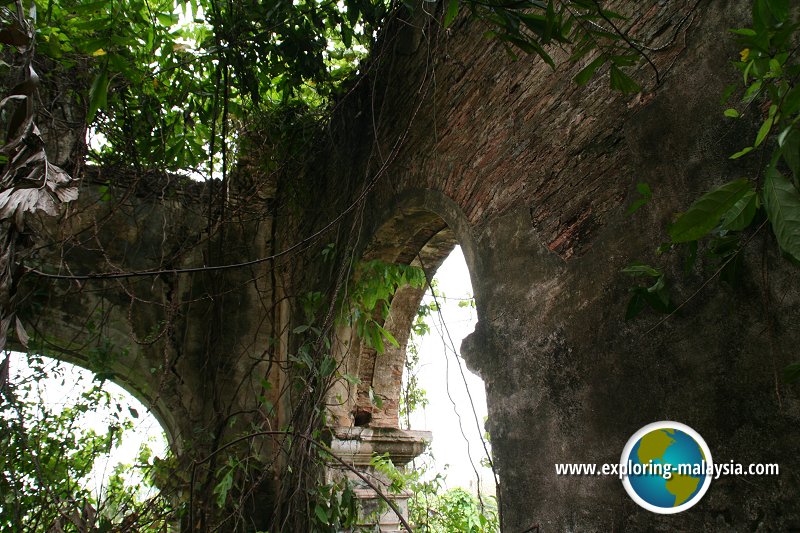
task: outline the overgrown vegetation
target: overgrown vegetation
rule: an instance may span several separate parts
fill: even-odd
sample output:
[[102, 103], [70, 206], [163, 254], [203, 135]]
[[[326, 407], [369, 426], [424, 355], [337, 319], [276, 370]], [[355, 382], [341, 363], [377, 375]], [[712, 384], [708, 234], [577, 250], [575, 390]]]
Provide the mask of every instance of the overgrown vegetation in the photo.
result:
[[[154, 457], [147, 441], [142, 445], [134, 464], [107, 464], [109, 454], [135, 433], [135, 426], [140, 414], [119, 395], [112, 395], [97, 382], [91, 383], [76, 378], [75, 372], [56, 367], [39, 357], [30, 357], [27, 369], [8, 382], [0, 410], [0, 529], [7, 531], [49, 532], [56, 531], [130, 531], [153, 532], [164, 531], [175, 519], [174, 504], [179, 498], [166, 487], [157, 491], [154, 485], [168, 478], [169, 457]], [[71, 390], [64, 397], [45, 399], [43, 387], [58, 381], [61, 375], [61, 390]], [[98, 419], [97, 411], [106, 413], [106, 419]], [[99, 425], [105, 426], [105, 431], [93, 429]]]
[[449, 533], [455, 531], [473, 533], [495, 533], [500, 531], [496, 503], [492, 497], [489, 505], [482, 505], [476, 496], [459, 487], [453, 488], [442, 492], [437, 483], [433, 482], [425, 487], [426, 491], [416, 491], [409, 507], [409, 512], [414, 523], [418, 527], [417, 531], [428, 533]]
[[[100, 489], [95, 487], [98, 462], [130, 436], [139, 413], [134, 408], [120, 406], [121, 399], [110, 395], [99, 382], [92, 383], [71, 403], [55, 413], [40, 392], [45, 379], [54, 379], [53, 372], [45, 370], [43, 358], [29, 357], [32, 373], [7, 382], [5, 407], [0, 414], [2, 429], [0, 470], [3, 493], [8, 495], [0, 506], [0, 522], [8, 528], [50, 532], [54, 527], [64, 531], [168, 531], [187, 518], [186, 498], [180, 497], [181, 483], [173, 480], [173, 460], [154, 457], [147, 446], [142, 447], [135, 465], [116, 464]], [[409, 519], [416, 531], [445, 532], [453, 531], [498, 532], [497, 508], [492, 497], [480, 500], [461, 489], [444, 490], [441, 474], [426, 480], [429, 464], [422, 462], [404, 472], [395, 468], [388, 457], [375, 457], [372, 465], [390, 481], [383, 489], [387, 496], [411, 491]], [[408, 286], [422, 288], [426, 282], [424, 273], [417, 268], [372, 261], [356, 266], [356, 280], [347, 303], [341, 302], [340, 320], [360, 329], [367, 346], [381, 353], [387, 344], [397, 342], [381, 325], [389, 311], [388, 303], [398, 288]], [[310, 531], [336, 531], [363, 523], [352, 484], [344, 479], [328, 483], [315, 483], [308, 497]], [[357, 377], [342, 375], [332, 357], [315, 355], [314, 344], [320, 333], [316, 325], [321, 295], [308, 294], [304, 311], [308, 324], [295, 327], [295, 335], [306, 339], [291, 357], [300, 380], [313, 379], [327, 387], [340, 378], [357, 384]], [[217, 508], [225, 510], [234, 494], [247, 488], [239, 486], [243, 464], [230, 455], [218, 468], [212, 490]], [[322, 466], [332, 461], [332, 453], [324, 443], [324, 431], [314, 431], [308, 459]], [[110, 413], [107, 432], [99, 433], [86, 428], [88, 416], [102, 406]], [[430, 332], [426, 321], [438, 308], [436, 303], [421, 306], [414, 329], [419, 336]], [[424, 393], [409, 383], [405, 393], [418, 400], [406, 404], [406, 415], [424, 402]], [[303, 440], [289, 427], [276, 433]], [[274, 407], [264, 399], [265, 408], [272, 411]], [[325, 418], [324, 405], [316, 415]]]
[[[133, 0], [113, 1], [47, 0], [32, 4], [30, 20], [35, 24], [37, 60], [49, 78], [74, 78], [77, 83], [61, 95], [59, 105], [67, 104], [83, 112], [92, 137], [99, 140], [90, 155], [95, 162], [186, 173], [207, 178], [222, 175], [235, 164], [239, 136], [249, 125], [277, 119], [276, 109], [298, 109], [324, 119], [324, 109], [345, 95], [357, 76], [368, 71], [367, 53], [375, 44], [379, 29], [391, 21], [402, 4], [385, 0], [307, 1], [262, 3], [208, 0]], [[626, 92], [637, 92], [640, 86], [623, 71], [647, 56], [617, 26], [625, 18], [594, 0], [491, 2], [449, 0], [443, 20], [445, 28], [453, 22], [460, 8], [489, 27], [488, 37], [499, 39], [513, 57], [517, 52], [534, 53], [555, 68], [549, 45], [572, 48], [571, 61], [577, 61], [598, 50], [599, 54], [576, 76], [577, 83], [586, 83], [604, 64], [610, 64], [610, 86]], [[20, 25], [12, 14], [6, 14], [7, 26], [14, 28]], [[8, 36], [1, 42], [8, 47], [20, 44], [19, 40]], [[411, 2], [403, 7], [417, 9]]]
[[445, 489], [445, 480], [440, 473], [432, 477], [428, 475], [430, 463], [416, 461], [413, 467], [404, 472], [398, 471], [387, 457], [375, 456], [372, 462], [373, 466], [390, 480], [389, 491], [396, 494], [406, 491], [412, 494], [408, 502], [409, 521], [415, 531], [422, 533], [450, 533], [454, 532], [475, 533], [499, 533], [499, 519], [496, 498], [483, 495], [479, 497], [460, 487]]
[[[29, 335], [16, 313], [16, 292], [25, 260], [34, 254], [35, 216], [58, 213], [62, 203], [73, 201], [86, 164], [130, 169], [137, 180], [149, 170], [207, 181], [209, 241], [223, 243], [226, 209], [235, 207], [230, 194], [230, 178], [252, 128], [269, 129], [278, 155], [300, 153], [292, 133], [300, 125], [318, 128], [376, 62], [381, 29], [416, 5], [376, 0], [245, 2], [146, 0], [49, 0], [0, 8], [3, 29], [0, 33], [9, 97], [2, 101], [4, 134], [0, 195], [0, 350], [10, 334], [24, 347]], [[328, 447], [331, 388], [342, 381], [357, 387], [359, 378], [339, 368], [337, 326], [351, 327], [366, 347], [381, 352], [398, 342], [383, 326], [394, 291], [405, 285], [423, 287], [426, 278], [417, 269], [378, 262], [357, 263], [352, 235], [311, 261], [329, 261], [335, 291], [291, 295], [298, 320], [288, 332], [276, 332], [260, 356], [289, 375], [278, 391], [267, 370], [257, 391], [256, 415], [239, 425], [236, 413], [220, 408], [217, 428], [201, 428], [191, 463], [160, 468], [144, 452], [139, 465], [162, 482], [161, 492], [151, 497], [128, 485], [119, 471], [101, 497], [89, 493], [82, 484], [98, 453], [115, 445], [129, 421], [104, 435], [69, 433], [85, 413], [108, 396], [94, 388], [75, 405], [54, 415], [8, 379], [9, 356], [0, 367], [2, 474], [1, 526], [13, 529], [33, 523], [33, 529], [162, 530], [176, 524], [195, 530], [251, 528], [245, 507], [276, 469], [280, 474], [270, 531], [334, 531], [355, 525], [358, 517], [352, 487], [346, 481], [323, 482], [321, 471], [336, 457]], [[758, 116], [758, 132], [732, 159], [763, 153], [770, 162], [759, 175], [730, 180], [697, 200], [668, 229], [670, 241], [659, 252], [684, 252], [688, 271], [704, 256], [719, 278], [733, 280], [745, 246], [770, 223], [781, 251], [794, 262], [800, 261], [800, 105], [796, 9], [786, 0], [753, 0], [753, 27], [735, 29], [743, 47], [737, 64], [745, 86], [729, 90], [724, 98], [740, 97], [725, 113], [732, 121]], [[628, 34], [626, 18], [597, 0], [445, 1], [426, 24], [433, 28], [454, 28], [460, 12], [486, 26], [488, 38], [500, 40], [510, 54], [533, 53], [554, 68], [558, 55], [583, 64], [574, 81], [582, 85], [607, 71], [612, 89], [633, 94], [645, 83], [629, 71], [646, 64], [657, 87], [662, 74], [648, 56], [650, 48]], [[415, 487], [411, 518], [422, 531], [497, 531], [497, 512], [458, 490], [441, 494], [441, 485], [394, 472], [384, 463], [384, 473], [397, 483], [386, 491]], [[627, 316], [634, 316], [647, 307], [670, 314], [680, 309], [670, 297], [665, 269], [636, 263], [625, 272], [650, 282], [634, 289]], [[35, 120], [49, 119], [50, 138], [73, 135], [66, 161], [73, 176], [51, 163]], [[166, 318], [140, 342], [148, 345], [176, 336], [171, 319], [188, 300], [161, 304]], [[216, 302], [233, 290], [212, 277], [202, 298]], [[201, 241], [193, 246], [213, 263], [224, 263], [224, 249]], [[402, 415], [424, 402], [410, 378]], [[286, 333], [288, 362], [271, 359]], [[269, 439], [276, 453], [267, 458], [254, 439]], [[655, 193], [642, 183], [640, 208]], [[273, 426], [279, 408], [287, 410], [284, 426]], [[787, 369], [787, 378], [800, 378], [800, 362]], [[162, 257], [158, 268], [174, 273], [169, 261]], [[142, 299], [124, 285], [132, 305]], [[380, 407], [381, 398], [370, 389], [370, 400]], [[169, 375], [167, 364], [152, 370]]]
[[152, 0], [98, 1], [52, 0], [36, 4], [38, 49], [62, 75], [85, 75], [89, 92], [73, 92], [64, 96], [86, 110], [86, 123], [104, 140], [94, 157], [98, 162], [164, 170], [194, 172], [207, 177], [234, 164], [236, 132], [245, 124], [259, 122], [259, 114], [298, 102], [311, 109], [318, 108], [343, 89], [342, 82], [351, 77], [374, 39], [374, 33], [389, 13], [389, 5], [381, 1], [355, 0], [344, 2], [240, 2]]
[[[760, 124], [753, 139], [742, 139], [743, 148], [729, 156], [731, 160], [758, 157], [767, 162], [765, 166], [757, 165], [755, 175], [736, 176], [698, 198], [668, 228], [669, 241], [658, 248], [657, 254], [681, 254], [686, 275], [701, 267], [709, 280], [715, 278], [734, 286], [738, 281], [746, 248], [766, 226], [770, 226], [781, 253], [791, 262], [800, 264], [800, 83], [800, 64], [797, 54], [800, 38], [800, 14], [789, 0], [754, 0], [751, 26], [731, 29], [739, 41], [741, 52], [733, 63], [741, 74], [742, 86], [730, 85], [721, 96], [722, 103], [730, 105], [723, 114], [731, 120], [753, 120]], [[670, 294], [665, 270], [636, 262], [624, 269], [625, 274], [650, 281], [646, 284], [634, 287], [626, 318], [633, 318], [647, 307], [662, 313], [675, 314], [686, 302], [676, 305]], [[633, 204], [631, 213], [651, 200], [653, 193], [647, 184], [639, 184], [640, 199]], [[785, 380], [792, 381], [800, 380], [800, 362], [785, 368]]]

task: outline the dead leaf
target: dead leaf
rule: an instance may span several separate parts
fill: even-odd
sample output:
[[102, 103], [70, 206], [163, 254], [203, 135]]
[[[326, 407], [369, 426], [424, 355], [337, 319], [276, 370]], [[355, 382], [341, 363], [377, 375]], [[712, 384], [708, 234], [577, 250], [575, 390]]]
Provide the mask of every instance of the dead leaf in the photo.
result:
[[17, 338], [23, 347], [26, 349], [28, 348], [29, 336], [19, 318], [20, 317], [16, 317], [16, 332]]
[[27, 45], [30, 41], [30, 36], [20, 29], [19, 26], [16, 25], [0, 30], [0, 43], [16, 46], [22, 46]]
[[9, 315], [0, 319], [0, 351], [4, 350], [5, 348], [8, 332], [11, 321], [13, 315]]
[[6, 388], [9, 379], [10, 369], [10, 353], [6, 353], [4, 360], [0, 364], [0, 392]]

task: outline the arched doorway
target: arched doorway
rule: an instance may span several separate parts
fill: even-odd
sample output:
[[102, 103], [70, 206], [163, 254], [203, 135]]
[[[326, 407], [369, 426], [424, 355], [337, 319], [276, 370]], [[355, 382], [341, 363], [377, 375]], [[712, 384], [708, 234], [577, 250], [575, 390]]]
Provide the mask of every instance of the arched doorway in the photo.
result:
[[0, 485], [4, 498], [0, 506], [0, 530], [50, 531], [73, 530], [79, 531], [120, 529], [146, 531], [167, 527], [176, 521], [171, 502], [175, 495], [162, 473], [170, 461], [166, 433], [153, 414], [129, 392], [108, 380], [99, 380], [95, 373], [75, 365], [47, 357], [7, 351], [3, 360], [8, 379], [3, 384], [0, 405]]
[[438, 270], [434, 278], [434, 287], [427, 290], [419, 306], [426, 316], [419, 321], [426, 326], [416, 328], [422, 335], [415, 335], [413, 330], [408, 349], [401, 401], [405, 407], [401, 424], [410, 429], [431, 430], [434, 437], [430, 447], [434, 461], [432, 472], [447, 477], [447, 487], [462, 487], [474, 492], [493, 494], [495, 489], [494, 477], [489, 461], [490, 446], [483, 423], [488, 416], [484, 383], [480, 377], [468, 369], [460, 354], [461, 341], [475, 330], [477, 317], [468, 269], [460, 246], [456, 246]]
[[[342, 332], [341, 338], [350, 338], [340, 354], [341, 371], [354, 379], [341, 382], [333, 391], [331, 404], [337, 424], [333, 449], [361, 469], [377, 477], [371, 458], [386, 455], [395, 465], [408, 472], [408, 467], [438, 433], [433, 421], [433, 433], [400, 423], [405, 370], [412, 327], [419, 314], [420, 307], [427, 287], [422, 285], [399, 286], [392, 297], [385, 316], [376, 317], [394, 342], [386, 344], [384, 349], [378, 351], [351, 332]], [[376, 223], [372, 238], [362, 254], [362, 261], [415, 267], [422, 271], [429, 284], [436, 272], [457, 245], [461, 245], [464, 271], [468, 272], [462, 293], [473, 293], [469, 277], [481, 271], [475, 260], [475, 248], [468, 225], [459, 208], [441, 193], [426, 190], [403, 195], [386, 217]], [[483, 437], [481, 415], [471, 415], [470, 427], [477, 432], [475, 443]], [[475, 467], [482, 470], [480, 466], [484, 445], [471, 444]], [[375, 495], [364, 488], [363, 500], [376, 500]], [[414, 495], [407, 490], [397, 498], [405, 501]], [[480, 490], [481, 475], [474, 480], [473, 490]], [[450, 351], [457, 351], [456, 342], [449, 338]], [[482, 389], [480, 379], [476, 377], [472, 385]], [[493, 475], [484, 471], [483, 478], [494, 479]], [[474, 303], [473, 311], [476, 318], [479, 306]], [[491, 464], [491, 458], [485, 457], [484, 464]], [[468, 413], [473, 407], [466, 407]]]

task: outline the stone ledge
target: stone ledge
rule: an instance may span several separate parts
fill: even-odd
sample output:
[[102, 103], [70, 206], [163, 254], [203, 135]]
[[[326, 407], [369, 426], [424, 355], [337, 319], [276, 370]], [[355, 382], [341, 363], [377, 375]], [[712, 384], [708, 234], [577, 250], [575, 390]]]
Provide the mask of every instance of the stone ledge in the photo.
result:
[[397, 466], [402, 466], [421, 454], [432, 440], [432, 433], [428, 431], [403, 430], [396, 428], [383, 428], [354, 427], [350, 428], [334, 428], [334, 437], [331, 443], [331, 448], [334, 453], [347, 463], [363, 466], [369, 465], [374, 454], [382, 455], [388, 453], [391, 460]]

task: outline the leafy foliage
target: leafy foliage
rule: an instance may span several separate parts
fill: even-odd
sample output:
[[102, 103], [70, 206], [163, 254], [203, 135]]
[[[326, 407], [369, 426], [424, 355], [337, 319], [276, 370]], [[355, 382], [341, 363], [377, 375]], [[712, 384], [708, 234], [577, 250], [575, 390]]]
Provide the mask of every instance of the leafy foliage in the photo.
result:
[[418, 483], [413, 497], [409, 503], [409, 513], [412, 520], [417, 527], [417, 531], [425, 533], [449, 533], [455, 531], [473, 533], [494, 533], [499, 532], [499, 526], [496, 502], [493, 497], [485, 498], [490, 502], [482, 506], [476, 496], [459, 487], [453, 488], [442, 492], [440, 483], [438, 479], [432, 482], [424, 483]]
[[[337, 380], [361, 387], [358, 377], [343, 372], [332, 348], [335, 338], [329, 321], [356, 331], [363, 344], [381, 354], [389, 344], [398, 346], [397, 341], [383, 325], [389, 311], [391, 301], [398, 289], [409, 286], [421, 288], [426, 282], [424, 272], [417, 267], [374, 260], [355, 264], [347, 291], [342, 291], [336, 301], [328, 301], [321, 292], [312, 291], [300, 298], [303, 322], [292, 330], [294, 351], [288, 357], [292, 363], [291, 374], [292, 384], [298, 393], [319, 396], [314, 401], [298, 403], [298, 419], [305, 421], [308, 440], [322, 442], [328, 434], [326, 424], [329, 420], [328, 393]], [[295, 509], [292, 524], [303, 524], [303, 530], [333, 532], [352, 527], [360, 516], [352, 486], [342, 480], [322, 483], [320, 468], [331, 463], [330, 451], [323, 446], [306, 447], [299, 445], [292, 435], [297, 431], [293, 426], [285, 429], [290, 453], [298, 453], [298, 464], [309, 466], [295, 470], [289, 467], [284, 473], [286, 490], [296, 494], [296, 486], [304, 486], [302, 498], [292, 497], [291, 509]], [[217, 493], [230, 490], [233, 482], [218, 474]], [[384, 399], [368, 387], [369, 401], [379, 409]], [[323, 261], [329, 261], [335, 253], [335, 246], [329, 245], [322, 250]], [[294, 526], [283, 524], [279, 528], [289, 530]]]
[[764, 204], [780, 248], [795, 262], [800, 262], [800, 193], [794, 184], [774, 169], [770, 169], [765, 181], [763, 192]]
[[338, 92], [342, 81], [350, 77], [373, 40], [373, 33], [388, 14], [388, 5], [381, 1], [351, 0], [342, 3], [309, 1], [256, 3], [240, 1], [220, 2], [213, 0], [136, 0], [83, 2], [79, 0], [49, 0], [36, 6], [42, 15], [37, 30], [40, 52], [67, 68], [90, 56], [92, 81], [86, 97], [86, 119], [105, 140], [99, 154], [105, 162], [124, 162], [167, 170], [199, 170], [219, 148], [215, 138], [221, 135], [223, 144], [232, 141], [228, 123], [239, 124], [266, 108], [299, 99], [313, 108]]
[[660, 270], [654, 268], [640, 263], [635, 263], [623, 269], [623, 272], [634, 277], [648, 279], [655, 282], [648, 286], [636, 286], [631, 289], [632, 295], [628, 305], [625, 318], [628, 320], [635, 317], [647, 306], [659, 311], [667, 313], [675, 308], [670, 298], [665, 274]]
[[[681, 248], [686, 253], [685, 270], [689, 271], [695, 266], [699, 250], [703, 251], [722, 280], [734, 284], [741, 259], [741, 253], [756, 231], [769, 221], [780, 251], [792, 262], [800, 263], [800, 84], [800, 62], [797, 57], [797, 41], [800, 36], [800, 12], [787, 0], [754, 0], [752, 6], [752, 27], [731, 29], [743, 47], [735, 64], [742, 76], [741, 106], [725, 108], [722, 115], [732, 120], [740, 120], [755, 114], [760, 124], [751, 142], [729, 157], [735, 160], [751, 156], [761, 151], [768, 163], [761, 174], [728, 181], [698, 198], [668, 228], [670, 242], [658, 248], [660, 253]], [[670, 302], [663, 271], [637, 263], [623, 269], [628, 275], [651, 277], [657, 282], [648, 288], [635, 287], [626, 314], [627, 319], [635, 316], [646, 306], [663, 313], [672, 313], [676, 309]], [[786, 380], [797, 380], [796, 364], [785, 371]], [[722, 101], [726, 103], [737, 90], [732, 86], [725, 90]]]
[[355, 326], [358, 335], [370, 347], [381, 353], [385, 350], [385, 340], [394, 346], [399, 347], [396, 339], [382, 325], [389, 312], [389, 305], [392, 297], [398, 288], [406, 286], [422, 288], [427, 282], [424, 272], [420, 268], [407, 265], [397, 265], [375, 260], [358, 264], [356, 270], [355, 283], [349, 295], [349, 304], [345, 309], [347, 320]]
[[[669, 234], [673, 243], [682, 243], [697, 240], [707, 234], [719, 225], [721, 230], [726, 230], [741, 217], [743, 212], [747, 212], [746, 207], [755, 197], [751, 184], [746, 180], [736, 180], [719, 187], [704, 195], [692, 204], [688, 210], [680, 216], [669, 228]], [[750, 224], [750, 219], [734, 224], [738, 227], [745, 227]], [[720, 221], [724, 218], [732, 222], [720, 225]]]
[[344, 529], [353, 527], [357, 522], [359, 515], [358, 502], [351, 483], [345, 479], [336, 483], [330, 483], [322, 485], [316, 488], [315, 493], [316, 500], [313, 504], [314, 513], [312, 523], [312, 531], [335, 533]]
[[[579, 85], [587, 83], [603, 65], [610, 64], [610, 83], [612, 88], [625, 92], [639, 92], [640, 86], [620, 69], [637, 64], [641, 52], [630, 46], [630, 42], [613, 21], [625, 19], [620, 13], [603, 8], [599, 1], [589, 0], [570, 0], [566, 1], [544, 0], [524, 0], [513, 2], [496, 1], [480, 2], [472, 0], [467, 2], [471, 16], [487, 23], [490, 28], [486, 35], [501, 41], [510, 55], [515, 56], [514, 49], [537, 55], [554, 69], [557, 64], [548, 51], [550, 45], [572, 45], [573, 51], [569, 61], [578, 61], [594, 51], [599, 51], [599, 55], [590, 62], [576, 75], [575, 80]], [[445, 27], [451, 24], [458, 11], [459, 0], [449, 0], [444, 20]]]
[[[311, 112], [322, 108], [342, 93], [359, 68], [380, 29], [400, 4], [383, 0], [266, 2], [202, 0], [93, 0], [40, 0], [35, 4], [40, 15], [36, 30], [39, 52], [67, 71], [88, 62], [89, 83], [84, 94], [73, 95], [84, 101], [86, 120], [94, 133], [96, 154], [103, 162], [210, 176], [231, 166], [242, 129], [248, 124], [257, 124], [277, 108], [299, 106]], [[502, 1], [450, 0], [446, 3], [443, 24], [451, 26], [462, 4], [472, 16], [488, 24], [487, 37], [500, 40], [513, 57], [516, 49], [540, 56], [548, 65], [556, 66], [549, 50], [554, 45], [572, 47], [570, 61], [577, 62], [596, 51], [598, 55], [579, 72], [575, 81], [583, 85], [605, 65], [610, 65], [610, 87], [625, 92], [638, 92], [640, 86], [623, 70], [636, 65], [645, 54], [618, 26], [625, 18], [594, 0], [522, 0], [510, 3]]]
[[[56, 377], [43, 366], [43, 359], [32, 358], [34, 372], [28, 376], [19, 375], [4, 393], [0, 416], [0, 504], [0, 530], [42, 532], [49, 531], [161, 531], [176, 518], [170, 500], [152, 485], [165, 461], [153, 456], [147, 444], [141, 448], [135, 465], [116, 464], [100, 488], [91, 487], [101, 462], [132, 433], [138, 413], [130, 406], [128, 414], [121, 406], [123, 400], [112, 395], [97, 383], [85, 388], [69, 403], [58, 409], [43, 401], [39, 388]], [[89, 416], [101, 405], [108, 414], [106, 432], [98, 432], [88, 426]]]
[[630, 215], [634, 213], [649, 202], [652, 198], [652, 191], [649, 185], [645, 183], [637, 183], [637, 191], [641, 197], [634, 201], [628, 209], [626, 213]]
[[[790, 257], [796, 260], [800, 255], [798, 244], [789, 234], [796, 226], [800, 210], [798, 187], [800, 152], [800, 88], [797, 84], [800, 66], [795, 55], [797, 37], [800, 24], [796, 10], [791, 10], [789, 0], [753, 0], [753, 27], [732, 30], [738, 37], [743, 48], [736, 66], [742, 73], [745, 89], [741, 101], [747, 107], [743, 112], [735, 109], [726, 111], [726, 115], [735, 120], [742, 119], [748, 109], [766, 109], [752, 145], [730, 156], [736, 159], [766, 146], [771, 149], [770, 161], [764, 173], [765, 178], [757, 180], [755, 189], [759, 197], [747, 191], [747, 195], [731, 208], [724, 219], [729, 223], [722, 228], [737, 232], [748, 227], [757, 219], [755, 211], [763, 205], [781, 249]], [[783, 169], [788, 170], [793, 179], [783, 178]], [[777, 142], [766, 143], [771, 138]]]
[[431, 503], [429, 500], [426, 510], [427, 520], [420, 518], [420, 532], [442, 533], [454, 531], [489, 533], [499, 532], [496, 504], [488, 505], [482, 509], [476, 497], [470, 494], [461, 488], [453, 488], [438, 496]]
[[[93, 161], [144, 170], [179, 171], [185, 175], [224, 178], [233, 165], [248, 127], [267, 119], [291, 126], [323, 110], [344, 93], [383, 24], [400, 4], [383, 0], [263, 2], [200, 0], [95, 0], [52, 0], [35, 2], [37, 48], [32, 44], [33, 29], [19, 10], [15, 18], [3, 10], [6, 46], [26, 45], [25, 84], [35, 83], [32, 55], [36, 49], [45, 75], [74, 77], [81, 88], [71, 88], [64, 96], [68, 102], [78, 101], [92, 140]], [[303, 514], [323, 531], [349, 526], [353, 518], [348, 486], [320, 485], [317, 468], [326, 460], [290, 438], [297, 433], [320, 440], [326, 422], [325, 395], [337, 378], [356, 384], [359, 378], [340, 373], [332, 348], [331, 315], [354, 328], [366, 345], [380, 353], [398, 341], [383, 326], [392, 296], [401, 285], [424, 286], [424, 275], [416, 269], [373, 262], [358, 265], [350, 293], [333, 302], [317, 291], [308, 293], [302, 302], [305, 321], [293, 329], [290, 363], [293, 412], [289, 418], [298, 427], [286, 427], [285, 464], [314, 466], [282, 472], [281, 490], [293, 491], [285, 503], [287, 516]], [[519, 50], [540, 56], [549, 66], [555, 66], [550, 46], [572, 46], [571, 61], [583, 61], [598, 52], [575, 78], [582, 85], [608, 64], [610, 87], [625, 92], [639, 91], [639, 85], [623, 71], [645, 56], [618, 26], [623, 17], [590, 0], [505, 2], [464, 0], [471, 14], [490, 25], [486, 36], [500, 40], [512, 56]], [[34, 129], [24, 129], [26, 144], [8, 142], [2, 150], [21, 149], [6, 165], [4, 177], [32, 179], [38, 187], [2, 183], [0, 218], [17, 218], [18, 214], [38, 210], [54, 213], [47, 199], [67, 202], [75, 196], [68, 176], [48, 163]], [[189, 498], [202, 491], [208, 516], [195, 521], [189, 503], [190, 527], [211, 525], [221, 513], [239, 505], [256, 468], [230, 454], [210, 459], [202, 488], [189, 487]], [[123, 504], [129, 500], [120, 470], [110, 486], [115, 487], [104, 505], [82, 494], [79, 505], [61, 509], [62, 500], [49, 501], [41, 512], [92, 514], [86, 509], [117, 509], [107, 518], [112, 528], [118, 518], [154, 516], [152, 523], [163, 523], [172, 511], [166, 504], [152, 515]], [[484, 510], [475, 515], [467, 500], [456, 494], [441, 505], [456, 509], [441, 527], [469, 530], [493, 527]], [[33, 116], [27, 84], [4, 102], [12, 118], [6, 125], [8, 132], [20, 132], [14, 119], [25, 95], [26, 121]], [[75, 471], [61, 471], [58, 478], [72, 488], [89, 463], [88, 454]], [[102, 445], [94, 436], [65, 442], [67, 450], [78, 451]], [[444, 26], [451, 25], [459, 13], [459, 0], [448, 0], [444, 15]], [[7, 253], [0, 255], [0, 271], [8, 272], [16, 261]], [[3, 311], [0, 340], [4, 340], [13, 320]], [[90, 356], [103, 368], [109, 351], [99, 349]], [[647, 293], [663, 298], [663, 275]], [[260, 429], [249, 427], [235, 438], [246, 441]], [[274, 407], [264, 395], [260, 404], [266, 413], [274, 413]], [[57, 422], [62, 425], [78, 420], [80, 410]], [[28, 336], [16, 321], [17, 338], [22, 342]], [[24, 435], [26, 415], [20, 417], [19, 435]], [[382, 400], [370, 389], [370, 396], [376, 404]], [[223, 442], [224, 428], [213, 437]]]
[[480, 498], [459, 487], [445, 490], [443, 477], [439, 474], [428, 480], [429, 463], [422, 461], [415, 461], [413, 467], [397, 468], [387, 455], [373, 455], [370, 465], [385, 479], [386, 490], [391, 494], [412, 493], [408, 502], [409, 520], [415, 531], [427, 533], [449, 533], [454, 532], [477, 533], [499, 533], [499, 520], [495, 498], [484, 496]]

